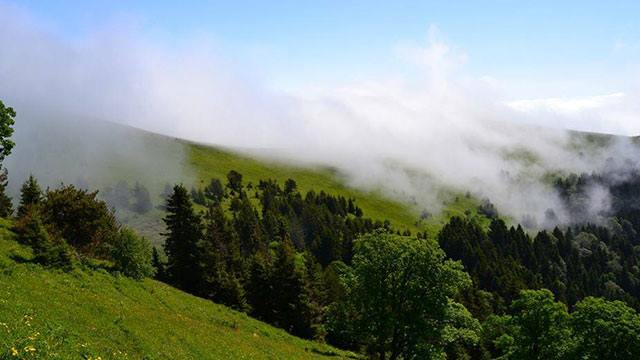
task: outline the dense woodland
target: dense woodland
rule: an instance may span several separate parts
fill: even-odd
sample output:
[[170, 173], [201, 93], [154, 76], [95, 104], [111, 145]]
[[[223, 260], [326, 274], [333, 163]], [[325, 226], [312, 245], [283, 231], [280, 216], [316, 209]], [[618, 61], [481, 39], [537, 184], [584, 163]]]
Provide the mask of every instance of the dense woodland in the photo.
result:
[[[166, 191], [164, 246], [158, 249], [116, 221], [114, 206], [142, 213], [152, 209], [148, 191], [138, 183], [131, 189], [123, 182], [101, 194], [69, 185], [43, 190], [32, 176], [23, 184], [18, 208], [14, 210], [6, 191], [7, 170], [0, 173], [0, 216], [12, 218], [18, 241], [32, 247], [36, 264], [65, 271], [75, 268], [99, 268], [138, 279], [151, 276], [197, 296], [221, 303], [301, 337], [315, 339], [377, 359], [471, 358], [476, 359], [640, 359], [640, 270], [638, 263], [640, 252], [640, 175], [632, 173], [624, 176], [578, 175], [556, 178], [554, 185], [576, 219], [571, 226], [534, 232], [519, 225], [507, 226], [487, 200], [480, 204], [481, 212], [493, 218], [488, 229], [470, 219], [453, 217], [435, 238], [395, 230], [388, 222], [368, 219], [354, 200], [317, 191], [300, 192], [292, 178], [281, 185], [267, 178], [256, 184], [244, 184], [242, 174], [232, 170], [225, 179], [212, 179], [204, 189], [189, 189], [179, 184]], [[606, 187], [612, 195], [612, 211], [593, 224], [579, 217], [592, 186]], [[14, 111], [0, 102], [0, 161], [11, 152]]]

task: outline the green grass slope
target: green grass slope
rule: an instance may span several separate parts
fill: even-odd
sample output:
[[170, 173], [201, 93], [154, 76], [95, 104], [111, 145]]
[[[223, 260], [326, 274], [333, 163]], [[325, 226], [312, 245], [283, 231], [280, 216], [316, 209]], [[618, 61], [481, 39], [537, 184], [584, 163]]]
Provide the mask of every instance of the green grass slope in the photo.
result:
[[343, 358], [353, 355], [321, 344], [296, 338], [284, 332], [220, 305], [187, 294], [154, 280], [136, 281], [121, 277], [115, 277], [101, 270], [75, 270], [69, 273], [46, 269], [29, 262], [31, 251], [15, 242], [7, 221], [1, 220], [0, 225], [0, 359], [28, 359], [41, 358], [64, 359], [302, 359]]
[[310, 190], [319, 191], [323, 190], [328, 193], [356, 199], [356, 203], [362, 208], [366, 217], [379, 220], [389, 220], [396, 228], [416, 230], [416, 223], [419, 214], [417, 209], [405, 204], [390, 199], [377, 192], [368, 192], [348, 187], [335, 171], [325, 167], [304, 167], [289, 165], [272, 161], [255, 159], [241, 154], [215, 147], [190, 143], [186, 143], [187, 151], [187, 165], [194, 171], [199, 188], [207, 185], [210, 179], [216, 177], [226, 182], [226, 174], [231, 170], [235, 170], [243, 174], [243, 182], [257, 184], [260, 179], [276, 179], [282, 186], [288, 178], [294, 179], [297, 183], [299, 189], [303, 194]]

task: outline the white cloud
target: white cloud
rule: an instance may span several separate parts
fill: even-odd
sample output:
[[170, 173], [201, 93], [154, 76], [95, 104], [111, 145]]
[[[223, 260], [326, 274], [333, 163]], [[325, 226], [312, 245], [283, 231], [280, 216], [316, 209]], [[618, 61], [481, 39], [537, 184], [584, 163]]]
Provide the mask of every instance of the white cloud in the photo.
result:
[[[441, 204], [436, 192], [444, 185], [459, 191], [471, 190], [479, 196], [488, 196], [502, 210], [517, 219], [528, 213], [541, 216], [547, 208], [556, 208], [558, 215], [562, 216], [557, 197], [539, 178], [551, 170], [590, 171], [602, 168], [607, 158], [639, 160], [622, 145], [586, 158], [567, 150], [565, 132], [514, 125], [516, 121], [534, 120], [538, 124], [572, 122], [575, 114], [589, 114], [604, 108], [619, 109], [628, 125], [635, 111], [625, 109], [631, 98], [620, 94], [567, 101], [552, 99], [518, 102], [505, 105], [494, 81], [487, 77], [477, 78], [465, 73], [466, 54], [440, 39], [435, 28], [431, 28], [427, 45], [402, 47], [417, 67], [418, 78], [374, 79], [333, 89], [318, 90], [313, 94], [284, 94], [270, 90], [267, 84], [239, 69], [205, 41], [196, 41], [184, 46], [170, 49], [146, 40], [136, 31], [119, 32], [103, 31], [73, 44], [49, 34], [32, 21], [15, 20], [14, 11], [0, 6], [0, 97], [16, 107], [41, 110], [41, 117], [52, 111], [77, 114], [83, 119], [102, 118], [192, 140], [241, 147], [278, 149], [282, 156], [300, 161], [316, 161], [338, 167], [353, 185], [383, 189], [393, 196], [416, 199], [421, 206], [438, 209]], [[527, 152], [540, 161], [532, 165], [510, 159], [504, 154], [516, 151]]]
[[516, 110], [525, 112], [542, 111], [551, 111], [559, 114], [572, 115], [580, 112], [587, 111], [613, 105], [617, 105], [624, 101], [626, 95], [621, 92], [611, 94], [573, 98], [556, 98], [534, 99], [511, 101], [506, 104]]
[[610, 94], [570, 98], [550, 98], [519, 100], [507, 102], [506, 105], [519, 112], [527, 115], [528, 121], [547, 126], [587, 131], [621, 134], [626, 135], [640, 135], [640, 107], [638, 103], [640, 97], [620, 92]]

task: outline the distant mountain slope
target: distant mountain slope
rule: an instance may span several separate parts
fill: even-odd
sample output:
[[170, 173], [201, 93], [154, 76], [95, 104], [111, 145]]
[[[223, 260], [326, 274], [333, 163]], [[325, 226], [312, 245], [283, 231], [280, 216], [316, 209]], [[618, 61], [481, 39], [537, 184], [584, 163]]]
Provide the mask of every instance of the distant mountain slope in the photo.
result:
[[77, 270], [67, 273], [57, 270], [49, 270], [29, 262], [30, 250], [12, 240], [13, 234], [8, 230], [9, 222], [1, 219], [0, 228], [0, 358], [109, 359], [298, 359], [344, 358], [352, 355], [322, 344], [303, 340], [220, 305], [187, 294], [154, 280], [135, 281], [125, 277], [117, 278], [103, 271]]
[[161, 194], [166, 185], [181, 182], [188, 186], [204, 187], [215, 176], [224, 182], [228, 171], [235, 170], [243, 174], [246, 183], [257, 184], [259, 180], [270, 178], [278, 180], [282, 184], [288, 177], [296, 180], [301, 191], [322, 191], [355, 199], [364, 212], [365, 216], [377, 220], [389, 220], [393, 226], [401, 230], [421, 231], [426, 230], [433, 235], [450, 216], [467, 214], [478, 217], [481, 222], [485, 221], [476, 211], [477, 201], [463, 196], [444, 196], [444, 214], [420, 221], [421, 208], [414, 204], [397, 201], [379, 192], [357, 189], [347, 186], [342, 175], [327, 167], [292, 165], [274, 160], [259, 159], [236, 150], [194, 143], [108, 122], [71, 120], [67, 117], [49, 118], [30, 117], [28, 113], [19, 119], [15, 135], [17, 146], [7, 161], [10, 177], [10, 186], [13, 196], [17, 197], [20, 185], [30, 173], [34, 174], [43, 185], [54, 187], [64, 182], [102, 190], [124, 179], [131, 187], [138, 181], [149, 189], [154, 207], [150, 212], [142, 215], [130, 211], [119, 209], [117, 213], [121, 222], [129, 225], [158, 245], [163, 240], [160, 234], [164, 229], [163, 212], [159, 207], [163, 201]]

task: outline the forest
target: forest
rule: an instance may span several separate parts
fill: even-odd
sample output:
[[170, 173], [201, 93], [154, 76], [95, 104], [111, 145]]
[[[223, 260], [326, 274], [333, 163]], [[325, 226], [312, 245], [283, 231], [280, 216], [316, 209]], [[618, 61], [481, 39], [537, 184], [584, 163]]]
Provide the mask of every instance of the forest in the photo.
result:
[[[327, 343], [375, 359], [603, 359], [640, 357], [640, 269], [637, 262], [640, 251], [640, 176], [571, 175], [556, 178], [553, 185], [576, 218], [570, 225], [535, 231], [517, 224], [508, 225], [487, 202], [480, 205], [492, 219], [488, 229], [469, 218], [452, 217], [435, 238], [394, 229], [388, 221], [368, 218], [354, 199], [318, 191], [300, 192], [294, 178], [280, 184], [271, 178], [246, 184], [241, 173], [231, 170], [224, 179], [213, 178], [202, 190], [177, 184], [166, 191], [164, 244], [160, 249], [117, 221], [113, 207], [119, 203], [141, 213], [151, 209], [148, 191], [138, 183], [133, 190], [133, 202], [121, 197], [123, 184], [100, 193], [69, 184], [43, 190], [32, 176], [21, 187], [19, 204], [15, 211], [6, 191], [8, 173], [5, 168], [0, 177], [0, 216], [12, 219], [19, 242], [33, 248], [34, 262], [49, 269], [65, 271], [75, 268], [103, 269], [115, 275], [140, 279], [152, 277], [189, 293], [230, 307], [300, 337]], [[594, 223], [580, 217], [585, 194], [593, 184], [607, 187], [612, 195], [612, 213]], [[11, 153], [14, 110], [0, 102], [0, 161]]]

